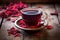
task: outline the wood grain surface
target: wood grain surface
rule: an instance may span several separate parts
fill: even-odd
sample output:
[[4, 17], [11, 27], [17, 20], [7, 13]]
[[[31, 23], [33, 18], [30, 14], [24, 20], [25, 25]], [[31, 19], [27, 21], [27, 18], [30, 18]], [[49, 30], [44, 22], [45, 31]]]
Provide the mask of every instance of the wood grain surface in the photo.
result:
[[[40, 33], [40, 37], [35, 36], [31, 36], [27, 35], [29, 36], [24, 36], [24, 40], [60, 40], [60, 27], [57, 16], [55, 15], [50, 15], [50, 13], [53, 13], [57, 10], [55, 10], [53, 5], [51, 4], [37, 4], [39, 5], [35, 5], [31, 7], [37, 7], [42, 6], [42, 9], [48, 13], [49, 17], [48, 22], [49, 20], [49, 25], [52, 25], [53, 27], [53, 28], [49, 30], [43, 29]], [[15, 27], [14, 23], [10, 21], [6, 21], [6, 23], [4, 20], [4, 22], [1, 29], [0, 30], [0, 40], [22, 40], [23, 36], [22, 33], [20, 37], [14, 37], [13, 35], [9, 36], [8, 37], [7, 29], [9, 29], [14, 26]], [[1, 21], [1, 17], [0, 19]], [[50, 21], [50, 19], [51, 19], [51, 20]]]

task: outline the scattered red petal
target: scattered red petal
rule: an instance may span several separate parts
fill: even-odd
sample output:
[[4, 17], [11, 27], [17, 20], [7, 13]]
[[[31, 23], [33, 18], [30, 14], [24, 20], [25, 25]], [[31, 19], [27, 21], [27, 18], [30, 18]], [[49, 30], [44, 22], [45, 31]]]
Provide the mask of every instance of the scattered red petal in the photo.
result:
[[24, 24], [24, 21], [22, 19], [18, 22], [21, 24]]
[[[20, 16], [22, 14], [19, 12], [18, 11], [24, 8], [28, 7], [26, 3], [25, 5], [24, 3], [20, 1], [19, 3], [14, 3], [16, 4], [10, 3], [7, 7], [6, 5], [2, 6], [5, 7], [6, 11], [2, 13], [0, 13], [0, 17], [4, 17], [5, 18], [11, 16]], [[0, 9], [2, 10], [1, 6]], [[14, 10], [14, 11], [13, 12], [13, 10]]]
[[16, 33], [16, 31], [12, 32], [13, 35], [17, 34]]
[[8, 18], [7, 17], [6, 21], [10, 21], [12, 19]]
[[8, 32], [9, 37], [10, 35], [14, 35], [14, 37], [19, 37], [20, 36], [20, 32], [13, 27], [9, 30], [7, 30]]
[[13, 27], [10, 29], [11, 31], [12, 32], [16, 31], [14, 27]]
[[6, 12], [2, 12], [1, 14], [0, 12], [0, 17], [5, 18], [8, 16], [4, 13]]
[[20, 24], [20, 27], [26, 28], [28, 27], [24, 24]]
[[52, 29], [53, 26], [49, 25], [45, 28], [50, 29]]
[[9, 32], [8, 30], [8, 36], [12, 35], [11, 34], [10, 30]]
[[18, 37], [20, 36], [20, 33], [17, 33], [13, 36]]

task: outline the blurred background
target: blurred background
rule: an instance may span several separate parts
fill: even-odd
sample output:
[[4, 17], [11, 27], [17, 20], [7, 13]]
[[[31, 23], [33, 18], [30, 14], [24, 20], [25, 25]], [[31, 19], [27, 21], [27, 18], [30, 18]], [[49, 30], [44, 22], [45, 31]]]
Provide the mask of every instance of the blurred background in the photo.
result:
[[0, 4], [1, 4], [5, 3], [3, 4], [7, 3], [14, 2], [14, 3], [22, 1], [22, 2], [27, 3], [59, 3], [60, 1], [58, 0], [0, 0]]

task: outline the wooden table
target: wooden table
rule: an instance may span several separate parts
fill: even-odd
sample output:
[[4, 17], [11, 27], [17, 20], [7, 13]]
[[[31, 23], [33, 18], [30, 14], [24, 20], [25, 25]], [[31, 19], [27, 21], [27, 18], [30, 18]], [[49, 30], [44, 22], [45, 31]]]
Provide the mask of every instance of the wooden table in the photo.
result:
[[[52, 29], [49, 30], [46, 30], [44, 29], [45, 30], [40, 33], [40, 37], [36, 37], [36, 36], [29, 36], [29, 35], [28, 36], [24, 36], [24, 40], [60, 40], [60, 25], [59, 26], [60, 18], [59, 17], [60, 17], [60, 9], [59, 8], [60, 8], [59, 5], [56, 4], [55, 6], [53, 4], [37, 4], [37, 5], [33, 5], [32, 7], [38, 7], [41, 6], [44, 11], [47, 12], [48, 14], [50, 14], [50, 13], [55, 13], [55, 12], [58, 12], [58, 16], [55, 15], [49, 15], [49, 17], [50, 19], [47, 20], [49, 21], [49, 25], [52, 25], [53, 27]], [[15, 37], [12, 35], [11, 36], [8, 36], [7, 29], [10, 29], [11, 27], [15, 26], [14, 23], [10, 21], [7, 21], [6, 22], [4, 21], [3, 25], [2, 26], [0, 30], [0, 40], [23, 40], [23, 35], [21, 34], [21, 36], [20, 37]], [[2, 19], [0, 18], [0, 20]], [[59, 18], [59, 21], [58, 18]], [[52, 19], [50, 20], [50, 19]]]

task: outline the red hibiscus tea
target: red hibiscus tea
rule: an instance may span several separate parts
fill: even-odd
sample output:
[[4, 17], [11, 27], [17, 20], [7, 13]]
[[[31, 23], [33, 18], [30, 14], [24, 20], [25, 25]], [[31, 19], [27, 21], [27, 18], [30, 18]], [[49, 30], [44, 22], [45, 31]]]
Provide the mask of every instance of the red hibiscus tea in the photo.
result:
[[40, 10], [35, 9], [31, 8], [32, 9], [27, 8], [26, 10], [26, 8], [21, 11], [22, 13], [22, 17], [24, 21], [26, 24], [26, 25], [31, 26], [37, 26], [39, 21], [40, 21], [42, 13]]

